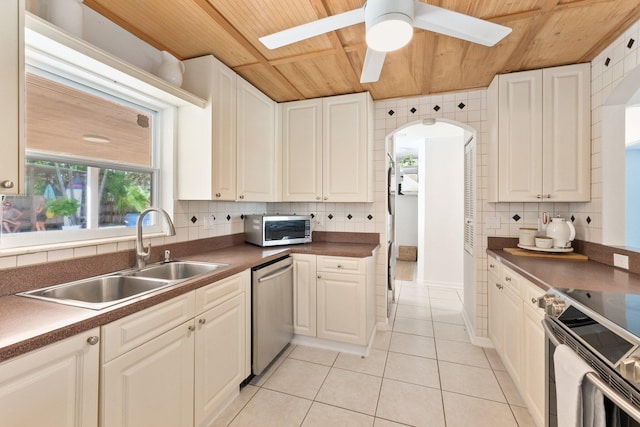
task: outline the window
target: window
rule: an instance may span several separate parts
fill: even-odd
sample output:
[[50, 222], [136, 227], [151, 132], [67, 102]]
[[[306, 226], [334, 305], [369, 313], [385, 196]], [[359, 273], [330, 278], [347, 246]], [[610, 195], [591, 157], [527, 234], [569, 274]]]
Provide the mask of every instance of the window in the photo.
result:
[[3, 206], [2, 246], [6, 247], [133, 234], [133, 230], [126, 228], [135, 225], [139, 213], [158, 199], [159, 191], [158, 161], [154, 142], [159, 114], [153, 110], [32, 67], [26, 78], [26, 196], [4, 197]]

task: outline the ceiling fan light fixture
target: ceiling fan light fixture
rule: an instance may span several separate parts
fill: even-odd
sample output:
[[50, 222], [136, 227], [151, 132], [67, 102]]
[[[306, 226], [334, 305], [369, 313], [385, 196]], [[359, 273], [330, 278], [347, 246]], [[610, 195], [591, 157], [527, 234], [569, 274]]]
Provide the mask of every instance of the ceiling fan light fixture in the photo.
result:
[[413, 20], [408, 16], [401, 13], [391, 13], [379, 17], [372, 22], [371, 25], [367, 25], [366, 40], [367, 46], [374, 50], [381, 52], [390, 52], [401, 48], [408, 44], [413, 35]]

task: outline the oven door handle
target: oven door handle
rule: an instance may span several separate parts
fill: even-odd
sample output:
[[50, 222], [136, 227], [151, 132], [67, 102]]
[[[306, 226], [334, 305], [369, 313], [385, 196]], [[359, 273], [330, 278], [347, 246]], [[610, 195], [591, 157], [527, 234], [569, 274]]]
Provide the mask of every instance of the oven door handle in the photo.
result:
[[[617, 406], [637, 422], [640, 423], [640, 411], [636, 407], [620, 396], [620, 394], [612, 389], [606, 382], [602, 380], [598, 374], [594, 372], [588, 372], [585, 376], [588, 381], [590, 382]], [[557, 338], [551, 329], [548, 325], [548, 320], [544, 319], [541, 321], [545, 334], [555, 347], [562, 344]]]

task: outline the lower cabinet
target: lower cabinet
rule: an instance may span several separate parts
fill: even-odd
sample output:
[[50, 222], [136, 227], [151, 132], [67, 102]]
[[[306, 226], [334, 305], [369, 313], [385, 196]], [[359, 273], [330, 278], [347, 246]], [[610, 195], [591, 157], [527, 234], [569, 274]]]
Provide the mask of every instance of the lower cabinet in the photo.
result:
[[104, 326], [101, 402], [101, 425], [105, 427], [131, 426], [163, 426], [172, 427], [209, 425], [222, 409], [238, 394], [240, 383], [250, 374], [247, 308], [250, 274], [248, 270], [116, 321]]
[[96, 328], [28, 353], [0, 364], [0, 424], [4, 427], [44, 426], [51, 427], [85, 427], [98, 425], [99, 358], [100, 354], [98, 343], [100, 330]]
[[375, 327], [375, 273], [374, 256], [363, 258], [320, 256], [304, 254], [293, 254], [294, 264], [294, 334], [361, 346], [367, 346]]
[[538, 426], [544, 426], [545, 401], [545, 354], [544, 333], [541, 323], [545, 313], [537, 306], [538, 298], [544, 295], [544, 291], [500, 263], [494, 257], [489, 257], [488, 292], [488, 302], [489, 306], [488, 317], [489, 336], [504, 365], [518, 389], [529, 410], [530, 415]]

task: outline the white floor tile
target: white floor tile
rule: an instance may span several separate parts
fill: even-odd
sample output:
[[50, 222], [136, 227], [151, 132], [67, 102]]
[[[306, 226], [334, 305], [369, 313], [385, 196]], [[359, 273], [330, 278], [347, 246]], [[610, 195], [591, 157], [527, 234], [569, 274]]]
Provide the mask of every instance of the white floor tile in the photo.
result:
[[461, 312], [463, 308], [462, 302], [460, 300], [446, 299], [440, 299], [430, 298], [429, 303], [432, 308], [439, 309], [452, 310], [456, 311]]
[[464, 319], [462, 315], [460, 310], [441, 309], [432, 307], [431, 312], [432, 321], [437, 322], [443, 323], [447, 323], [461, 325], [465, 325]]
[[443, 392], [443, 399], [446, 422], [448, 427], [490, 426], [493, 427], [519, 427], [508, 405], [500, 403], [454, 393]]
[[447, 362], [439, 361], [439, 368], [442, 390], [458, 393], [490, 400], [506, 403], [504, 395], [494, 375], [492, 370]]
[[370, 427], [374, 425], [374, 417], [332, 406], [317, 402], [314, 402], [301, 427], [315, 427], [338, 426], [361, 427]]
[[395, 380], [440, 389], [440, 383], [438, 369], [438, 364], [436, 360], [432, 359], [409, 355], [398, 353], [390, 352], [387, 359], [386, 367], [384, 373], [384, 377]]
[[397, 316], [394, 322], [393, 331], [400, 332], [417, 335], [433, 337], [434, 336], [433, 325], [431, 321]]
[[526, 404], [523, 400], [513, 381], [508, 373], [504, 371], [493, 371], [503, 392], [507, 400], [510, 405], [522, 406], [526, 406]]
[[334, 367], [376, 376], [382, 376], [384, 371], [387, 358], [387, 351], [375, 349], [370, 349], [369, 356], [365, 357], [357, 355], [345, 353], [340, 353], [334, 365]]
[[260, 389], [233, 421], [229, 427], [270, 427], [274, 426], [285, 427], [298, 427], [302, 424], [303, 420], [311, 405], [312, 401], [265, 389]]
[[373, 340], [372, 347], [373, 348], [381, 350], [388, 351], [390, 344], [392, 335], [392, 331], [376, 331], [375, 336]]
[[496, 350], [492, 348], [483, 348], [484, 351], [490, 364], [492, 369], [496, 371], [507, 371], [503, 364]]
[[404, 292], [400, 294], [398, 300], [398, 304], [412, 305], [416, 306], [429, 307], [430, 305], [430, 300], [429, 296], [418, 296], [409, 294], [405, 294]]
[[524, 407], [515, 406], [511, 406], [511, 409], [515, 417], [519, 427], [537, 427], [536, 424], [530, 415], [528, 409]]
[[382, 378], [350, 371], [334, 368], [332, 368], [317, 396], [316, 401], [363, 413], [374, 416], [379, 395]]
[[430, 337], [425, 337], [403, 333], [393, 332], [392, 334], [390, 348], [389, 346], [389, 351], [436, 359], [435, 343], [434, 339]]
[[439, 339], [463, 342], [470, 342], [470, 338], [465, 326], [438, 322], [433, 322], [434, 336]]
[[211, 427], [227, 427], [232, 421], [250, 400], [260, 389], [260, 388], [250, 385], [246, 385], [240, 392], [238, 397], [232, 401], [214, 421], [211, 425]]
[[271, 376], [265, 383], [263, 387], [269, 389], [313, 400], [324, 381], [330, 369], [330, 367], [309, 362], [287, 358]]
[[429, 297], [436, 299], [446, 299], [458, 301], [461, 301], [456, 289], [450, 289], [442, 287], [429, 287]]
[[406, 424], [401, 424], [380, 418], [375, 418], [374, 425], [374, 427], [406, 427]]
[[431, 320], [431, 311], [430, 306], [417, 306], [413, 305], [399, 304], [397, 308], [396, 315], [398, 317], [413, 318], [423, 320]]
[[297, 346], [291, 353], [289, 356], [291, 358], [302, 360], [309, 362], [320, 364], [328, 366], [332, 366], [336, 359], [339, 353], [335, 351], [328, 350], [305, 346]]
[[469, 343], [468, 343], [437, 339], [435, 340], [437, 356], [439, 361], [445, 361], [484, 368], [490, 368], [490, 365], [482, 348]]
[[422, 386], [400, 382], [395, 380], [385, 379], [383, 383], [377, 410], [375, 416], [388, 420], [414, 426], [437, 427], [445, 427], [441, 394], [440, 390]]

